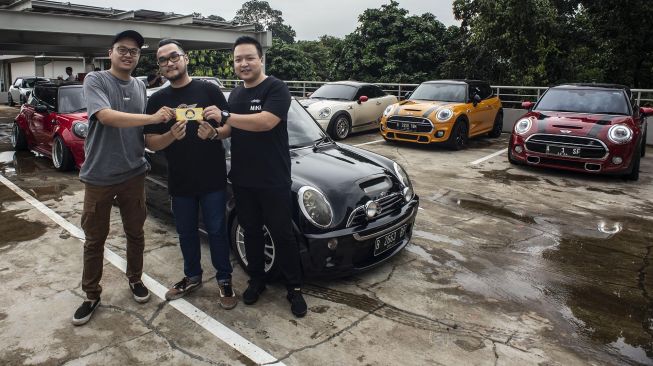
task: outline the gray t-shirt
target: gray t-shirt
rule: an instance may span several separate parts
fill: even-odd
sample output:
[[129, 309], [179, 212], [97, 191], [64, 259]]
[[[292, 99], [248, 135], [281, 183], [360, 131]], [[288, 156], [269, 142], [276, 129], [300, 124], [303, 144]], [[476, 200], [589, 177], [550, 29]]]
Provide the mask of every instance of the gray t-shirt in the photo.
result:
[[118, 184], [149, 170], [149, 165], [144, 156], [144, 142], [143, 127], [118, 128], [105, 125], [98, 121], [95, 114], [104, 109], [110, 109], [122, 112], [138, 114], [145, 113], [146, 103], [146, 89], [144, 83], [138, 79], [132, 78], [128, 81], [121, 80], [112, 75], [109, 71], [90, 72], [84, 79], [84, 92], [87, 103], [87, 111], [89, 118], [89, 129], [85, 144], [85, 160], [80, 171], [80, 178], [83, 182], [95, 185], [104, 186]]

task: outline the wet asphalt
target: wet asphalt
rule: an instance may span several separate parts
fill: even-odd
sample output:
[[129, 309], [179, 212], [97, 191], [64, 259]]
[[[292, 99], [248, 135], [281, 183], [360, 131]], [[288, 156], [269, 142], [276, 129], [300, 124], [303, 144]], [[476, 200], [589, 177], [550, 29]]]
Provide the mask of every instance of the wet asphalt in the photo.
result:
[[[257, 306], [240, 305], [229, 313], [217, 307], [215, 282], [205, 275], [205, 286], [187, 299], [194, 305], [288, 365], [500, 365], [653, 364], [653, 272], [650, 265], [653, 236], [653, 149], [642, 161], [640, 181], [630, 183], [619, 178], [570, 173], [509, 165], [505, 153], [473, 166], [471, 162], [507, 147], [507, 134], [498, 139], [478, 138], [465, 151], [453, 152], [437, 147], [377, 142], [361, 147], [399, 161], [410, 175], [421, 204], [411, 245], [384, 266], [354, 277], [328, 281], [309, 281], [305, 289], [310, 314], [304, 319], [292, 318], [280, 284], [273, 284]], [[78, 328], [70, 326], [70, 318], [81, 298], [81, 243], [5, 186], [0, 184], [0, 291], [0, 364], [252, 364], [249, 360], [157, 298], [142, 306], [130, 300], [123, 275], [109, 264], [105, 265], [103, 304], [89, 324]], [[0, 106], [0, 174], [73, 224], [79, 226], [83, 188], [75, 172], [57, 173], [48, 159], [30, 152], [13, 152], [10, 143], [11, 123], [18, 109]], [[166, 286], [179, 280], [182, 260], [171, 218], [152, 207], [146, 226], [145, 272]], [[124, 257], [124, 240], [116, 210], [107, 247]], [[381, 139], [373, 132], [353, 135], [344, 142], [355, 145]], [[247, 278], [241, 269], [234, 268], [235, 289], [243, 291]], [[205, 270], [210, 267], [204, 247]]]

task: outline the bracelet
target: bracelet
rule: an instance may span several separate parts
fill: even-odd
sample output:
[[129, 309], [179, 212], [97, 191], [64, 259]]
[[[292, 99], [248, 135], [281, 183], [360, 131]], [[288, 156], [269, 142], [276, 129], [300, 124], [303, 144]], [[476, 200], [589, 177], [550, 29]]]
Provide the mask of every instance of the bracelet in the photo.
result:
[[216, 128], [214, 128], [215, 134], [211, 139], [212, 140], [214, 140], [218, 138], [219, 136], [219, 130]]

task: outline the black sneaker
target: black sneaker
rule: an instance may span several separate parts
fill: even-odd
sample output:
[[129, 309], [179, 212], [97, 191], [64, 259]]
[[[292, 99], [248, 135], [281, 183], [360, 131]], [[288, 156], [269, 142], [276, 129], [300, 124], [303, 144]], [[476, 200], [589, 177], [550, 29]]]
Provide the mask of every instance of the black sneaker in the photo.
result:
[[302, 317], [306, 315], [307, 311], [307, 305], [302, 295], [301, 288], [295, 288], [288, 291], [287, 298], [291, 305], [291, 312], [297, 317]]
[[139, 282], [131, 283], [130, 281], [129, 285], [132, 292], [134, 300], [139, 303], [144, 303], [148, 301], [150, 297], [150, 293], [149, 291], [140, 280]]
[[201, 288], [202, 284], [201, 280], [191, 281], [188, 277], [184, 277], [181, 281], [173, 285], [173, 287], [168, 290], [165, 295], [165, 299], [169, 301], [181, 298], [188, 293], [196, 289]]
[[250, 279], [249, 284], [247, 288], [243, 294], [243, 302], [247, 305], [251, 305], [257, 302], [260, 294], [264, 291], [266, 287], [264, 282], [260, 280]]
[[97, 308], [100, 303], [100, 297], [96, 300], [86, 300], [79, 306], [74, 315], [72, 319], [72, 324], [77, 326], [82, 325], [88, 322]]

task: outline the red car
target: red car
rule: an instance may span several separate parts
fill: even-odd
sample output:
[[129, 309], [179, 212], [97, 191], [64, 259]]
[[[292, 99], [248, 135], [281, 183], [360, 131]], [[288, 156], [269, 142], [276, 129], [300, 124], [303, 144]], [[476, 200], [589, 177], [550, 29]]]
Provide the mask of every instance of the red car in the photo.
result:
[[85, 101], [82, 84], [64, 84], [60, 85], [48, 83], [46, 84], [37, 84], [27, 102], [21, 108], [20, 112], [15, 120], [12, 133], [12, 144], [15, 150], [30, 150], [51, 157], [55, 168], [60, 171], [70, 170], [75, 167], [79, 169], [84, 161], [84, 142], [88, 132], [88, 125]]
[[519, 119], [514, 126], [509, 145], [508, 155], [510, 163], [542, 166], [582, 172], [622, 175], [629, 180], [638, 180], [639, 174], [640, 158], [645, 155], [646, 141], [646, 117], [653, 114], [653, 108], [640, 108], [634, 104], [629, 87], [610, 84], [567, 84], [549, 88], [536, 103], [525, 102], [521, 105], [529, 111]]

